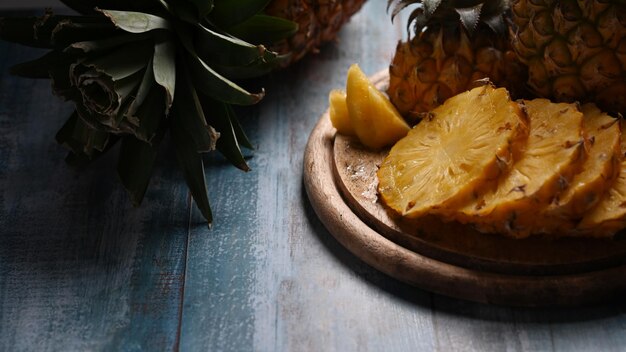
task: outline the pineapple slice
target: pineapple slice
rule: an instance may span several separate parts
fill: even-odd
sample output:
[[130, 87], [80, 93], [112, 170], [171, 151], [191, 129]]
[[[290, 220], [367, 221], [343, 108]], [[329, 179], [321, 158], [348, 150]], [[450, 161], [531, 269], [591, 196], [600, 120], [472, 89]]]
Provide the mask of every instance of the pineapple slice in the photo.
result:
[[583, 166], [583, 171], [575, 176], [567, 190], [558, 198], [556, 203], [547, 211], [551, 213], [561, 213], [570, 217], [576, 217], [580, 216], [597, 202], [612, 182], [619, 172], [620, 154], [620, 125], [618, 120], [603, 112], [593, 104], [586, 104], [582, 106], [584, 131], [590, 142], [587, 159]]
[[347, 94], [346, 101], [352, 127], [362, 144], [373, 149], [379, 149], [394, 143], [406, 135], [410, 128], [386, 96], [379, 91], [369, 80], [356, 63], [348, 69], [347, 84]]
[[380, 195], [389, 207], [408, 217], [417, 217], [430, 213], [445, 213], [471, 198], [478, 188], [495, 183], [501, 173], [509, 167], [518, 149], [524, 145], [528, 131], [528, 123], [525, 115], [518, 104], [511, 101], [508, 93], [504, 88], [496, 89], [488, 84], [453, 97], [434, 110], [393, 147], [383, 162], [378, 172]]
[[526, 148], [519, 161], [514, 164], [510, 173], [500, 180], [497, 188], [483, 194], [459, 209], [456, 218], [462, 222], [473, 222], [482, 232], [497, 232], [520, 238], [530, 236], [531, 230], [520, 225], [528, 215], [529, 222], [542, 219], [534, 216], [550, 204], [560, 192], [567, 188], [574, 175], [580, 171], [585, 158], [586, 140], [582, 129], [583, 115], [575, 104], [553, 103], [546, 99], [537, 99], [524, 102], [531, 126]]
[[346, 100], [346, 94], [344, 91], [337, 89], [330, 91], [329, 98], [329, 113], [332, 125], [337, 129], [338, 133], [351, 136], [355, 134], [354, 129], [352, 126], [348, 111]]
[[[545, 221], [533, 221], [535, 225], [541, 226], [532, 232], [563, 235], [571, 233], [582, 216], [601, 199], [606, 190], [610, 187], [620, 171], [620, 125], [618, 120], [601, 111], [593, 104], [586, 104], [582, 106], [584, 131], [590, 142], [587, 159], [583, 165], [583, 171], [575, 176], [566, 190], [554, 200], [554, 201], [544, 212]], [[533, 226], [529, 222], [528, 226]]]
[[[597, 205], [587, 212], [576, 228], [576, 234], [595, 237], [611, 237], [618, 231], [626, 226], [626, 159], [621, 160], [619, 174], [612, 185], [600, 200]], [[626, 155], [626, 139], [622, 137], [621, 144], [621, 154]], [[622, 136], [626, 133], [626, 124], [622, 124], [621, 129]]]

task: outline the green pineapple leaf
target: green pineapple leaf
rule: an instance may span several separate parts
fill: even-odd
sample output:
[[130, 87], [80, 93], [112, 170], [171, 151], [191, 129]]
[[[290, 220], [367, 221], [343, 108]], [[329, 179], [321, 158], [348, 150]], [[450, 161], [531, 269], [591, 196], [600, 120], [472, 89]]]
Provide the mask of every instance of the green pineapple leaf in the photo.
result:
[[262, 45], [253, 45], [233, 37], [219, 33], [203, 26], [199, 24], [195, 44], [195, 48], [198, 56], [206, 62], [226, 65], [244, 66], [260, 60], [269, 62], [277, 58], [277, 54], [268, 50]]
[[153, 69], [155, 82], [163, 87], [166, 93], [166, 114], [172, 106], [175, 94], [176, 82], [176, 50], [175, 43], [166, 36], [161, 36], [161, 38], [157, 38], [154, 47]]
[[241, 23], [249, 19], [263, 10], [268, 5], [271, 0], [241, 0], [237, 1], [227, 0], [214, 0], [214, 7], [209, 16], [210, 21], [220, 27], [227, 28]]
[[216, 145], [219, 135], [212, 127], [208, 125], [196, 91], [186, 69], [181, 67], [179, 71], [177, 84], [179, 93], [176, 97], [176, 102], [171, 112], [176, 115], [178, 120], [182, 125], [187, 134], [190, 136], [195, 146], [195, 152], [207, 152], [215, 150]]
[[206, 181], [202, 156], [196, 150], [196, 146], [191, 137], [184, 129], [180, 120], [181, 116], [173, 108], [170, 118], [170, 132], [173, 140], [178, 161], [192, 196], [205, 219], [210, 223], [212, 222], [212, 214], [207, 192]]
[[228, 28], [228, 33], [243, 40], [250, 43], [259, 44], [273, 43], [290, 37], [298, 31], [298, 25], [294, 22], [276, 17], [258, 14], [241, 23]]
[[147, 13], [126, 11], [104, 10], [97, 10], [110, 19], [115, 26], [129, 33], [142, 33], [154, 30], [162, 29], [163, 30], [171, 30], [172, 28], [169, 21], [161, 17]]
[[122, 184], [128, 192], [134, 206], [139, 206], [142, 201], [149, 183], [158, 152], [158, 148], [163, 135], [163, 129], [151, 144], [140, 141], [132, 136], [125, 136], [122, 139], [117, 168], [118, 174]]
[[244, 171], [249, 171], [250, 169], [245, 160], [240, 147], [233, 121], [238, 123], [232, 107], [227, 104], [219, 102], [205, 96], [202, 100], [203, 109], [207, 112], [207, 121], [216, 128], [216, 130], [220, 133], [220, 137], [217, 141], [217, 148], [224, 156], [228, 160], [236, 167]]

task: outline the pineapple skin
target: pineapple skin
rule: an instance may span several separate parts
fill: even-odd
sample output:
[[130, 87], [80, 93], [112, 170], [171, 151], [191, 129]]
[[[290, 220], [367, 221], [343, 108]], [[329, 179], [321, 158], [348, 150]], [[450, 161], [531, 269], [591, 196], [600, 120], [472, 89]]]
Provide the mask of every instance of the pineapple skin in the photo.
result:
[[287, 66], [302, 59], [308, 52], [316, 53], [322, 44], [335, 40], [338, 32], [351, 16], [358, 12], [366, 0], [272, 0], [265, 9], [265, 13], [269, 15], [287, 19], [298, 24], [298, 31], [290, 38], [274, 44], [271, 49], [281, 54], [291, 54], [290, 59], [285, 62], [283, 66]]
[[511, 42], [518, 59], [528, 67], [528, 85], [535, 95], [557, 101], [570, 102], [594, 102], [603, 110], [613, 114], [626, 113], [626, 2], [622, 0], [581, 0], [575, 1], [553, 0], [534, 1], [526, 0], [513, 0], [511, 6]]
[[440, 105], [448, 98], [481, 85], [478, 80], [488, 79], [498, 87], [506, 87], [514, 99], [526, 97], [526, 70], [517, 60], [505, 35], [497, 35], [481, 23], [471, 38], [461, 26], [437, 26], [428, 28], [423, 32], [406, 42], [399, 42], [389, 69], [390, 77], [390, 84], [387, 92], [391, 100], [401, 113], [411, 120], [419, 119], [422, 115]]

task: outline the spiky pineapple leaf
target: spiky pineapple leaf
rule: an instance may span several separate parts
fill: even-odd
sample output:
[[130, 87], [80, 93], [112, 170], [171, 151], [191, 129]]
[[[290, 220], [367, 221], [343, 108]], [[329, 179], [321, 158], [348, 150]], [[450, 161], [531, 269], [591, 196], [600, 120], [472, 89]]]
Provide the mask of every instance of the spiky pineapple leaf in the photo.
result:
[[191, 138], [196, 147], [195, 152], [207, 152], [215, 150], [216, 142], [219, 135], [207, 122], [197, 93], [187, 70], [179, 64], [179, 70], [177, 82], [177, 90], [176, 101], [172, 109], [172, 113], [176, 115], [178, 120], [182, 125], [187, 133]]
[[89, 16], [62, 16], [54, 15], [49, 11], [43, 17], [16, 17], [0, 18], [0, 39], [32, 47], [52, 49], [56, 48], [61, 49], [74, 42], [80, 41], [97, 39], [109, 37], [115, 34], [116, 28], [108, 21], [104, 17]]
[[165, 89], [166, 95], [166, 113], [168, 112], [172, 105], [175, 94], [176, 82], [176, 46], [169, 36], [162, 36], [159, 38], [155, 38], [153, 65], [154, 78], [157, 83]]
[[214, 1], [212, 0], [187, 0], [189, 1], [196, 7], [197, 11], [198, 18], [201, 19], [207, 16], [214, 8]]
[[423, 0], [423, 5], [424, 11], [427, 17], [431, 17], [437, 10], [443, 1], [444, 0]]
[[278, 67], [283, 63], [288, 61], [291, 55], [289, 54], [278, 56], [275, 60], [269, 61], [259, 60], [248, 65], [244, 66], [234, 66], [228, 65], [212, 64], [215, 70], [222, 75], [231, 79], [245, 79], [257, 77], [270, 73], [273, 70]]
[[56, 134], [56, 139], [58, 143], [66, 147], [76, 154], [79, 155], [84, 155], [85, 157], [92, 158], [96, 152], [103, 152], [107, 146], [110, 135], [108, 133], [94, 129], [87, 125], [83, 120], [79, 118], [78, 114], [74, 112], [62, 127]]
[[217, 63], [223, 65], [244, 66], [260, 60], [267, 61], [273, 61], [277, 56], [277, 54], [268, 50], [262, 45], [253, 45], [237, 38], [219, 33], [199, 24], [196, 34], [195, 47], [198, 56], [206, 62], [213, 63]]
[[59, 51], [49, 51], [49, 52], [37, 59], [30, 61], [18, 64], [10, 68], [10, 73], [19, 77], [41, 79], [50, 78], [49, 70], [65, 61], [65, 55]]
[[169, 21], [161, 17], [147, 13], [127, 11], [103, 10], [97, 10], [110, 19], [115, 26], [129, 33], [142, 33], [154, 30], [162, 29], [165, 30], [172, 30], [171, 25]]
[[463, 26], [468, 32], [468, 33], [473, 34], [479, 22], [481, 15], [483, 4], [481, 3], [475, 6], [466, 8], [455, 8], [456, 12], [459, 14], [461, 22]]
[[273, 43], [290, 37], [298, 31], [298, 27], [297, 23], [284, 19], [266, 15], [258, 14], [241, 23], [227, 29], [228, 33], [247, 42], [257, 44], [264, 44]]
[[227, 78], [221, 75], [201, 59], [197, 54], [191, 38], [191, 33], [186, 29], [181, 27], [177, 27], [180, 41], [187, 52], [185, 65], [189, 68], [194, 84], [199, 91], [216, 99], [228, 103], [238, 105], [253, 105], [260, 101], [264, 95], [264, 91], [255, 94], [248, 92]]
[[271, 0], [241, 0], [237, 1], [227, 0], [213, 0], [214, 7], [209, 16], [211, 22], [222, 28], [227, 28], [241, 23], [249, 19], [263, 10], [268, 5]]
[[246, 162], [241, 150], [233, 122], [237, 120], [233, 110], [229, 105], [219, 102], [207, 97], [203, 97], [202, 102], [203, 109], [207, 112], [207, 119], [210, 124], [213, 125], [220, 134], [220, 137], [217, 142], [217, 148], [223, 156], [236, 167], [244, 171], [249, 171], [250, 169]]
[[396, 1], [398, 1], [396, 5], [393, 7], [391, 15], [392, 22], [399, 13], [404, 9], [409, 6], [413, 4], [415, 4], [415, 0], [388, 0], [387, 9], [388, 12], [389, 10], [391, 5]]
[[202, 156], [196, 150], [196, 146], [192, 139], [182, 126], [182, 124], [179, 120], [180, 116], [173, 109], [170, 121], [170, 131], [174, 144], [177, 158], [192, 196], [205, 219], [210, 223], [212, 222], [212, 214], [207, 192], [206, 181]]
[[149, 183], [158, 152], [158, 148], [164, 132], [160, 132], [158, 138], [154, 138], [154, 141], [150, 144], [140, 141], [132, 136], [125, 136], [122, 139], [117, 168], [117, 171], [122, 184], [129, 194], [132, 202], [134, 206], [139, 206], [143, 199]]
[[97, 40], [74, 42], [63, 50], [69, 53], [85, 53], [83, 54], [105, 52], [125, 44], [142, 41], [153, 38], [153, 33], [141, 33], [139, 34], [126, 34], [118, 35], [103, 39]]

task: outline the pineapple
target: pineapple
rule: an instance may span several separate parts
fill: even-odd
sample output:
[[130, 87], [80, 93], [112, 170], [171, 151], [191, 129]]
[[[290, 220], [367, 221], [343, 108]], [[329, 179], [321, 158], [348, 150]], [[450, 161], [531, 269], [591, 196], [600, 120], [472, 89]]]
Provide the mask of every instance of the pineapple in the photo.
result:
[[407, 134], [410, 128], [387, 98], [371, 83], [367, 77], [361, 70], [357, 64], [353, 64], [348, 70], [346, 100], [350, 123], [355, 133], [362, 144], [372, 149], [379, 149], [392, 144], [396, 142]]
[[[626, 190], [626, 159], [623, 159], [620, 164], [620, 168], [619, 173], [615, 181], [604, 196], [595, 207], [588, 211], [578, 225], [576, 233], [588, 236], [599, 237], [611, 237], [616, 232], [626, 226]], [[621, 144], [621, 152], [623, 156], [626, 152], [626, 139], [622, 137]], [[626, 124], [622, 124], [621, 129], [622, 136], [626, 133]]]
[[298, 24], [298, 31], [291, 37], [273, 45], [271, 49], [283, 54], [290, 53], [290, 58], [287, 64], [300, 60], [309, 52], [317, 52], [319, 46], [324, 43], [335, 39], [338, 31], [345, 22], [362, 7], [365, 0], [272, 0], [264, 10], [268, 15], [285, 18]]
[[545, 0], [541, 1], [513, 0], [511, 7], [511, 18], [514, 25], [511, 30], [512, 45], [520, 61], [528, 66], [528, 85], [536, 95], [554, 100], [568, 102], [594, 102], [603, 110], [612, 113], [626, 113], [626, 2], [622, 0]]
[[389, 69], [390, 81], [388, 92], [391, 100], [401, 113], [408, 118], [417, 118], [441, 104], [450, 97], [480, 85], [477, 80], [488, 78], [497, 86], [507, 87], [515, 99], [524, 96], [525, 71], [510, 48], [503, 15], [508, 8], [508, 1], [500, 0], [491, 1], [465, 0], [442, 1], [438, 0], [417, 0], [409, 1], [391, 0], [389, 4], [396, 3], [393, 13], [393, 17], [407, 6], [414, 4], [418, 5], [409, 18], [413, 24], [415, 36], [407, 41], [398, 43], [394, 57]]
[[335, 89], [330, 92], [329, 97], [329, 116], [331, 120], [333, 127], [335, 127], [340, 134], [352, 136], [356, 134], [350, 120], [348, 109], [346, 101], [346, 95], [345, 91]]
[[386, 205], [408, 217], [417, 217], [430, 213], [446, 213], [467, 200], [480, 189], [494, 183], [503, 172], [509, 167], [518, 151], [524, 144], [528, 131], [528, 121], [517, 103], [511, 101], [508, 92], [502, 88], [496, 89], [489, 84], [450, 98], [442, 105], [434, 110], [393, 147], [378, 171], [379, 185], [379, 192]]
[[516, 220], [516, 226], [524, 228], [530, 233], [562, 236], [572, 234], [577, 222], [581, 219], [585, 212], [595, 205], [602, 197], [605, 192], [612, 184], [620, 169], [620, 124], [617, 120], [602, 112], [594, 104], [586, 104], [582, 107], [583, 117], [583, 127], [586, 135], [590, 142], [587, 157], [580, 173], [576, 174], [570, 183], [569, 187], [556, 197], [548, 207], [543, 209], [537, 209], [529, 216], [518, 216]]
[[621, 137], [619, 120], [613, 118], [607, 114], [602, 112], [593, 104], [582, 105], [582, 110], [584, 117], [584, 129], [590, 142], [587, 159], [583, 167], [583, 171], [575, 176], [570, 185], [555, 201], [547, 210], [547, 215], [562, 218], [578, 219], [600, 200], [604, 193], [610, 186], [619, 173], [620, 167], [620, 141]]
[[527, 216], [531, 216], [544, 209], [568, 186], [574, 175], [580, 172], [585, 158], [586, 141], [583, 131], [583, 115], [575, 104], [553, 103], [545, 99], [536, 99], [531, 101], [525, 101], [524, 105], [530, 119], [530, 130], [526, 148], [519, 160], [513, 166], [510, 173], [499, 180], [497, 188], [479, 195], [473, 200], [459, 209], [456, 218], [462, 222], [473, 222], [482, 232], [499, 232], [515, 237], [527, 237], [530, 233], [530, 229], [519, 225], [524, 221], [517, 221]]

